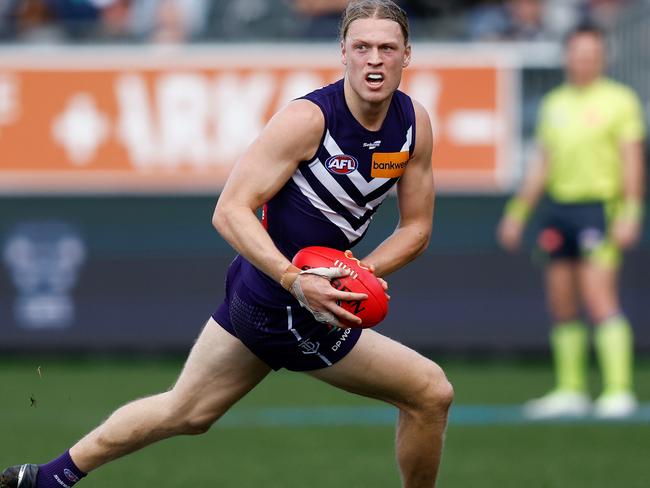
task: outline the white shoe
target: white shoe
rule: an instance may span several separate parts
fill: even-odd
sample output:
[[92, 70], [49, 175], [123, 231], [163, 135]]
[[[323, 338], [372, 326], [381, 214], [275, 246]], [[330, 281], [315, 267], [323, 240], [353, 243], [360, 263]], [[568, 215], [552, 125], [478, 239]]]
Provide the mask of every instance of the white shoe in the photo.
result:
[[607, 394], [603, 394], [595, 401], [594, 408], [594, 416], [598, 418], [607, 419], [612, 419], [623, 418], [632, 414], [638, 409], [638, 402], [634, 394], [630, 392], [620, 392], [622, 393]]
[[590, 412], [591, 406], [591, 401], [587, 394], [579, 392], [563, 390], [555, 390], [540, 398], [526, 402], [523, 407], [523, 412], [525, 416], [531, 419], [546, 419], [562, 417], [581, 417], [586, 415]]

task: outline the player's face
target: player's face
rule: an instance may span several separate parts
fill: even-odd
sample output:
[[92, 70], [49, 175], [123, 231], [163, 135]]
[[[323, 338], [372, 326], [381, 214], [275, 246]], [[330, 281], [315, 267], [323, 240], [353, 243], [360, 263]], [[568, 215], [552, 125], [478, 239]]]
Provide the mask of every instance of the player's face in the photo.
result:
[[566, 57], [566, 68], [569, 80], [574, 84], [585, 85], [590, 83], [598, 78], [602, 75], [605, 65], [605, 49], [603, 40], [599, 36], [588, 33], [575, 35], [568, 43]]
[[385, 19], [366, 18], [353, 21], [350, 25], [346, 37], [342, 43], [342, 61], [346, 68], [346, 76], [353, 90], [362, 100], [372, 103], [382, 102], [389, 98], [398, 87], [401, 81], [402, 69], [407, 66], [410, 60], [410, 46], [405, 45], [405, 40], [398, 22]]

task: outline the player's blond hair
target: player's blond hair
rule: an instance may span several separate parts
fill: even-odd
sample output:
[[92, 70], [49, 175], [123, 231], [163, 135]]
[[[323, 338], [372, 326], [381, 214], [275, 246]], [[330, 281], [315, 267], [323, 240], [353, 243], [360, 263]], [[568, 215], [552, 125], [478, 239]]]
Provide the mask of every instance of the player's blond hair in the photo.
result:
[[400, 27], [404, 37], [405, 45], [409, 44], [409, 23], [406, 14], [403, 9], [391, 0], [351, 0], [342, 16], [339, 31], [341, 41], [345, 40], [351, 23], [356, 20], [369, 18], [384, 19], [391, 20], [397, 22]]

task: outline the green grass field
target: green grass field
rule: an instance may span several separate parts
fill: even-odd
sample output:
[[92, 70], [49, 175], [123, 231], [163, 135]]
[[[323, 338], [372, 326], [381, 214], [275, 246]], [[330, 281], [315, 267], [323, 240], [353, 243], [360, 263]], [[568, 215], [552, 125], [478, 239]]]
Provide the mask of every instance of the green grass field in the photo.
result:
[[[206, 435], [168, 440], [106, 466], [92, 474], [79, 486], [106, 487], [154, 486], [160, 488], [187, 486], [241, 488], [367, 488], [400, 487], [393, 452], [392, 411], [373, 401], [343, 393], [303, 375], [282, 372], [271, 375]], [[626, 423], [537, 423], [481, 418], [480, 413], [491, 405], [515, 405], [542, 392], [552, 384], [549, 364], [538, 362], [440, 360], [456, 389], [456, 400], [450, 423], [439, 482], [439, 487], [560, 488], [603, 487], [630, 488], [650, 486], [650, 471], [647, 461], [650, 450], [650, 422], [642, 418]], [[0, 465], [46, 461], [59, 454], [123, 402], [165, 389], [174, 381], [182, 362], [175, 359], [148, 359], [134, 360], [103, 358], [72, 360], [33, 357], [0, 360]], [[639, 361], [636, 380], [641, 401], [650, 401], [650, 360]], [[478, 423], [466, 409], [472, 405], [479, 409]]]

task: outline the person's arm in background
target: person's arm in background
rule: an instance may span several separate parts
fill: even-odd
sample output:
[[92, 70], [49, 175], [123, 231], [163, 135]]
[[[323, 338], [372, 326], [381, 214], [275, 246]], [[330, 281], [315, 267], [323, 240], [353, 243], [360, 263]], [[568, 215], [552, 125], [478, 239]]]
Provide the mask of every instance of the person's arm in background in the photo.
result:
[[548, 177], [548, 169], [550, 162], [549, 140], [551, 135], [550, 128], [546, 121], [549, 103], [548, 94], [542, 101], [539, 111], [535, 136], [537, 144], [534, 154], [529, 163], [522, 185], [512, 198], [507, 203], [502, 217], [497, 228], [497, 240], [504, 249], [510, 252], [516, 251], [520, 248], [526, 223], [542, 196], [544, 192]]
[[624, 199], [621, 210], [615, 219], [612, 230], [612, 236], [615, 242], [623, 249], [627, 249], [635, 245], [640, 237], [643, 212], [643, 202], [645, 191], [644, 149], [642, 142], [628, 142], [622, 144], [621, 150], [623, 162], [623, 191]]
[[431, 160], [433, 139], [430, 121], [425, 109], [418, 103], [414, 101], [414, 106], [416, 114], [416, 141], [413, 155], [397, 185], [399, 213], [400, 219], [396, 230], [361, 262], [372, 267], [374, 273], [379, 277], [385, 276], [402, 267], [420, 255], [427, 248], [430, 238], [432, 225], [434, 202], [434, 186]]
[[637, 243], [641, 235], [641, 226], [643, 217], [645, 189], [645, 178], [644, 133], [643, 114], [640, 102], [635, 95], [631, 95], [621, 108], [622, 115], [619, 130], [620, 144], [622, 161], [623, 201], [621, 208], [616, 217], [612, 229], [612, 237], [618, 246], [624, 249], [628, 249]]
[[508, 202], [497, 230], [497, 239], [501, 246], [508, 251], [513, 252], [519, 249], [527, 220], [543, 194], [548, 174], [548, 155], [545, 149], [539, 147], [536, 152], [536, 156], [532, 161], [520, 189]]

